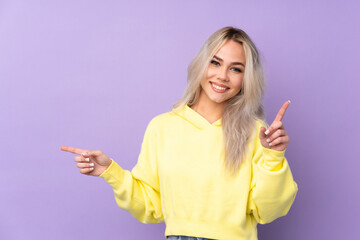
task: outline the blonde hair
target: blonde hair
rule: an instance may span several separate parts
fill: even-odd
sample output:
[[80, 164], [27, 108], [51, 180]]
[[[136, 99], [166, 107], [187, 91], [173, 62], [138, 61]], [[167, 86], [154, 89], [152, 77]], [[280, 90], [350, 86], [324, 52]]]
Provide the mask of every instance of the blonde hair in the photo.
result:
[[205, 76], [208, 67], [211, 60], [215, 54], [228, 40], [232, 40], [241, 44], [244, 50], [246, 59], [244, 74], [241, 90], [237, 95], [228, 100], [225, 105], [222, 120], [223, 137], [225, 149], [225, 157], [224, 166], [233, 175], [237, 173], [246, 155], [248, 142], [253, 133], [258, 119], [264, 119], [264, 112], [262, 104], [265, 87], [265, 83], [258, 50], [248, 35], [243, 30], [232, 27], [224, 27], [212, 34], [206, 41], [188, 67], [187, 86], [181, 98], [172, 106], [175, 108], [187, 105], [191, 106], [199, 100], [201, 89], [201, 81]]

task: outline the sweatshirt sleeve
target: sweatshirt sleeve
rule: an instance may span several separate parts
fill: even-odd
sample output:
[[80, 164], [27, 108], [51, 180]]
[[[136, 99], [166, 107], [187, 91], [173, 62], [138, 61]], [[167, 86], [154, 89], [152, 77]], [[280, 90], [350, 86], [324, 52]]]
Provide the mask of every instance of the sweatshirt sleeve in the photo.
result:
[[294, 200], [298, 190], [297, 184], [294, 180], [289, 166], [287, 160], [284, 155], [286, 150], [282, 151], [277, 151], [263, 147], [260, 141], [259, 134], [261, 125], [267, 128], [268, 126], [265, 122], [259, 121], [256, 126], [257, 128], [254, 143], [254, 150], [252, 160], [252, 176], [248, 202], [247, 213], [249, 214], [253, 214], [258, 223], [263, 224], [271, 222], [277, 218], [287, 214]]
[[141, 148], [141, 151], [136, 166], [130, 171], [122, 169], [113, 159], [110, 166], [99, 176], [109, 183], [113, 190], [116, 202], [119, 207], [127, 211], [140, 222], [145, 223], [156, 223], [163, 222], [164, 220], [161, 208], [160, 190], [159, 186], [157, 166], [156, 137], [156, 129], [152, 120], [148, 126], [145, 133]]

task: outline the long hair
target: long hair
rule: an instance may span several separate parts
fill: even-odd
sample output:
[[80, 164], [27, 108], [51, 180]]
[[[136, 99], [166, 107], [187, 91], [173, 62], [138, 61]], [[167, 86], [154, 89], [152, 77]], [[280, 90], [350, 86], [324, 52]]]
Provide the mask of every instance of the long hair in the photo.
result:
[[237, 172], [246, 155], [248, 142], [253, 134], [258, 119], [264, 119], [264, 112], [262, 104], [265, 84], [259, 53], [255, 45], [248, 35], [243, 30], [232, 27], [224, 27], [212, 34], [206, 41], [188, 67], [187, 86], [181, 98], [172, 106], [175, 108], [187, 105], [192, 106], [198, 101], [202, 89], [201, 82], [205, 76], [208, 67], [211, 60], [215, 54], [228, 40], [232, 40], [241, 44], [244, 50], [246, 60], [243, 80], [240, 92], [235, 96], [228, 100], [225, 104], [222, 120], [223, 141], [225, 148], [225, 159], [224, 164], [226, 169], [233, 175]]

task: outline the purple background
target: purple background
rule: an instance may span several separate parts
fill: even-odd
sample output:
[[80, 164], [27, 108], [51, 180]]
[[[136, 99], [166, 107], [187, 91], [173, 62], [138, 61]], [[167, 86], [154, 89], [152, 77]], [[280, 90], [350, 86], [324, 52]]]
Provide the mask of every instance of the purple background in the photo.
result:
[[170, 110], [172, 105], [181, 95], [186, 84], [186, 70], [189, 63], [209, 35], [219, 28], [230, 25], [244, 29], [254, 40], [265, 59], [264, 66], [268, 83], [264, 104], [266, 108], [267, 122], [271, 123], [282, 103], [289, 98], [292, 102], [283, 121], [291, 139], [286, 155], [299, 188], [298, 195], [288, 215], [264, 226], [259, 225], [259, 239], [358, 239], [360, 231], [357, 225], [359, 218], [359, 132], [359, 73], [359, 6], [355, 1], [263, 1], [159, 1], [88, 1], [2, 0], [0, 4], [0, 145], [1, 152], [0, 197], [0, 239], [164, 239], [165, 224], [144, 225], [116, 205], [111, 188], [103, 179], [81, 175], [72, 159], [75, 155], [58, 150], [62, 144], [91, 150], [100, 149], [126, 169], [131, 169], [136, 163], [145, 129], [148, 123], [154, 116]]

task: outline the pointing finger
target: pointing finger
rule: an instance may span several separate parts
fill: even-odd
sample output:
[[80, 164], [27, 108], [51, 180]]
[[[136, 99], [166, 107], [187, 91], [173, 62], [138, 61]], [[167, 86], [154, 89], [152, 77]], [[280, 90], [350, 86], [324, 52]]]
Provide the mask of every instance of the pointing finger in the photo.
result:
[[61, 146], [60, 150], [61, 149], [63, 151], [65, 151], [81, 155], [83, 153], [89, 151], [87, 150], [82, 149], [66, 146]]
[[281, 121], [287, 109], [290, 104], [290, 100], [289, 100], [285, 102], [282, 106], [277, 115], [275, 119], [275, 121]]

